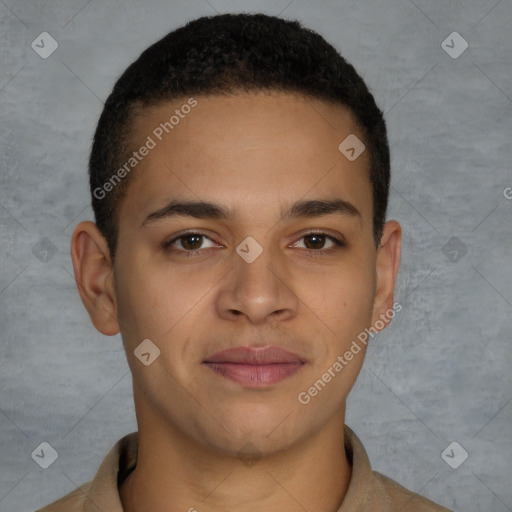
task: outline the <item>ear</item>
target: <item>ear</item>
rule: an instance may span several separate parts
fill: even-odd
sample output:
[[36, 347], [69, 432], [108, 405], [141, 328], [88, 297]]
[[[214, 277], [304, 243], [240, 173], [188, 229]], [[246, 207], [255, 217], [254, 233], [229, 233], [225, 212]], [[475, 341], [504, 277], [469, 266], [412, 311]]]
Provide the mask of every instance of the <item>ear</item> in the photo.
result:
[[[401, 244], [402, 232], [400, 224], [397, 221], [391, 220], [384, 225], [383, 233], [381, 239], [380, 245], [377, 251], [376, 266], [376, 289], [373, 308], [372, 321], [372, 326], [375, 326], [377, 321], [381, 320], [381, 316], [391, 309], [393, 309], [394, 292], [396, 279], [399, 269], [401, 254]], [[387, 325], [388, 321], [383, 323]]]
[[109, 336], [117, 334], [120, 330], [117, 313], [117, 307], [114, 283], [113, 267], [107, 243], [104, 237], [93, 222], [85, 221], [77, 225], [72, 236], [71, 245], [71, 254], [76, 282], [81, 299], [89, 314], [92, 322], [98, 331]]

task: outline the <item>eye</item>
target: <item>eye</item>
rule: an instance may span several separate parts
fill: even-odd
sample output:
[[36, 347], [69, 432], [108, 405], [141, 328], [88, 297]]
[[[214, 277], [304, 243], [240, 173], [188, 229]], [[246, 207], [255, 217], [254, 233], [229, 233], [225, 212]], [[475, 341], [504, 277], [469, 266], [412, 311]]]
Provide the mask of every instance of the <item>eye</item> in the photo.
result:
[[[305, 249], [311, 252], [318, 252], [323, 250], [324, 252], [341, 247], [345, 247], [345, 243], [341, 240], [334, 237], [321, 232], [311, 232], [304, 235], [296, 242], [291, 247], [300, 247], [296, 244], [298, 244], [300, 240], [304, 240]], [[326, 241], [330, 244], [326, 248]]]
[[[217, 245], [207, 236], [201, 233], [191, 232], [187, 233], [184, 233], [176, 237], [169, 241], [164, 242], [163, 247], [166, 250], [173, 252], [183, 252], [191, 254], [199, 253], [201, 249], [219, 246]], [[204, 246], [202, 245], [205, 240], [209, 241], [211, 245]]]

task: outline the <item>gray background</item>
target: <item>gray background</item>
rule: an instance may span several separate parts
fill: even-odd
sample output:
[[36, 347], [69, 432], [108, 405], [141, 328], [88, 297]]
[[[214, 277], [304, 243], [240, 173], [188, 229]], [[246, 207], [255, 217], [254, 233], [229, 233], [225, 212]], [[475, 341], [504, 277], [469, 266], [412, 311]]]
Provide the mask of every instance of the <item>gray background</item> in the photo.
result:
[[[120, 337], [105, 338], [94, 330], [76, 292], [69, 252], [70, 235], [78, 220], [93, 219], [89, 204], [86, 168], [92, 135], [103, 104], [116, 78], [148, 45], [191, 18], [223, 12], [260, 11], [298, 19], [325, 36], [361, 72], [387, 117], [392, 154], [393, 176], [390, 212], [404, 227], [403, 260], [396, 299], [405, 306], [388, 328], [372, 341], [362, 373], [349, 400], [347, 422], [363, 440], [375, 469], [442, 504], [459, 511], [512, 511], [512, 221], [512, 203], [503, 192], [512, 185], [511, 159], [512, 155], [512, 2], [508, 0], [386, 0], [257, 1], [189, 0], [185, 1], [55, 0], [39, 2], [0, 0], [0, 147], [0, 237], [1, 241], [0, 296], [0, 511], [28, 512], [52, 501], [92, 478], [103, 457], [117, 439], [136, 429], [129, 372]], [[60, 456], [48, 469], [39, 468], [30, 455], [42, 441], [50, 443]], [[48, 31], [60, 46], [48, 59], [42, 59], [30, 46], [42, 31]], [[457, 441], [470, 455], [461, 466], [453, 470], [440, 456], [450, 442]], [[455, 60], [440, 45], [453, 30], [459, 32], [470, 47]]]

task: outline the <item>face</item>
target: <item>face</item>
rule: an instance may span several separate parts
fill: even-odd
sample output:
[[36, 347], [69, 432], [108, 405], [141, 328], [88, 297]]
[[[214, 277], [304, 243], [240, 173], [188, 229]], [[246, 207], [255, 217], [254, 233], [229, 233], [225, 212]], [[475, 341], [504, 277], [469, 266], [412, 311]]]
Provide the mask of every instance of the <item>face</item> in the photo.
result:
[[[365, 344], [349, 360], [344, 357], [359, 334], [391, 307], [398, 248], [396, 226], [387, 225], [380, 250], [375, 247], [372, 229], [372, 197], [367, 150], [352, 162], [337, 148], [349, 134], [364, 137], [347, 108], [285, 93], [243, 95], [196, 97], [197, 105], [184, 110], [187, 99], [142, 109], [134, 120], [133, 148], [147, 144], [148, 135], [155, 144], [138, 163], [120, 208], [118, 245], [112, 274], [111, 315], [120, 326], [132, 374], [139, 427], [151, 429], [161, 425], [210, 448], [234, 454], [247, 442], [268, 453], [308, 438], [333, 421], [343, 421], [345, 400], [362, 366]], [[146, 367], [133, 352], [147, 338], [160, 350], [160, 355]], [[179, 109], [182, 114], [169, 133], [157, 128]], [[91, 314], [101, 332], [108, 330]]]

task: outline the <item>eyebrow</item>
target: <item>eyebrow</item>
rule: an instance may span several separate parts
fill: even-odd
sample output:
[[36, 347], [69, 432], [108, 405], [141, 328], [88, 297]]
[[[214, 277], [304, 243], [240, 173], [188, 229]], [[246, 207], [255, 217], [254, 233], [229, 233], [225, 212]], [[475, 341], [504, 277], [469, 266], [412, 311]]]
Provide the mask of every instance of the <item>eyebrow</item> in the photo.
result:
[[[188, 201], [172, 200], [162, 208], [153, 212], [146, 217], [140, 227], [165, 218], [169, 218], [177, 216], [187, 216], [202, 219], [229, 220], [234, 218], [234, 211], [216, 203], [203, 201]], [[281, 212], [283, 219], [319, 217], [334, 214], [361, 218], [361, 213], [354, 205], [347, 201], [341, 199], [325, 200], [301, 200], [294, 203], [291, 206], [285, 213]]]
[[333, 214], [345, 215], [355, 217], [361, 217], [360, 211], [350, 202], [340, 199], [335, 199], [331, 200], [303, 200], [294, 203], [289, 210], [282, 215], [283, 219], [289, 218], [312, 217], [323, 216]]
[[166, 218], [177, 216], [187, 216], [202, 219], [233, 219], [233, 212], [218, 204], [204, 201], [186, 201], [172, 200], [162, 208], [148, 215], [144, 220], [141, 227], [150, 223]]

